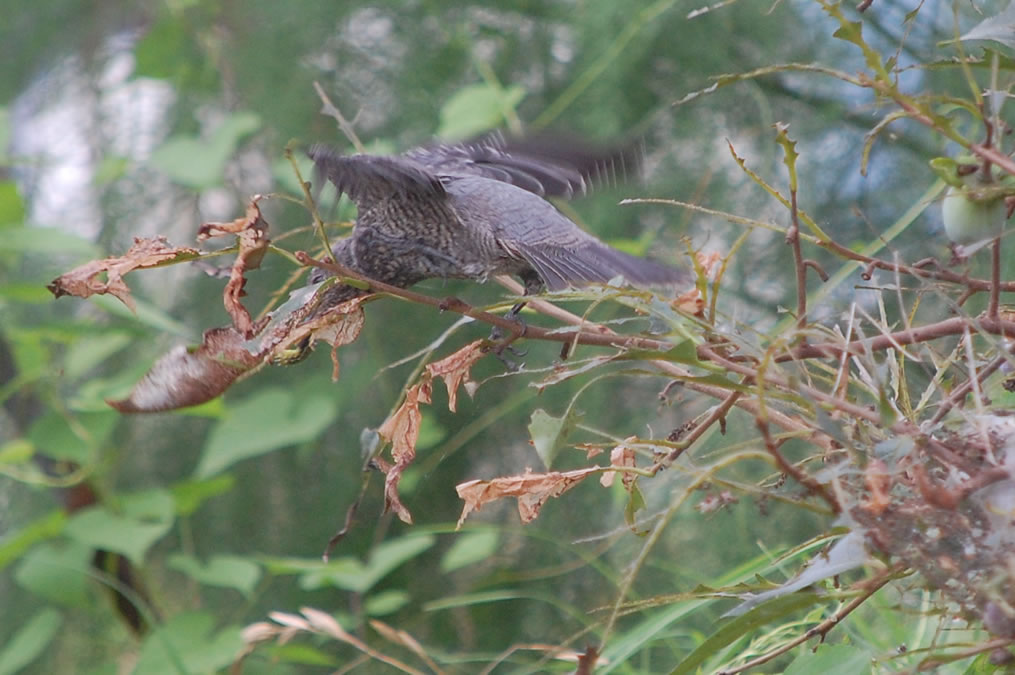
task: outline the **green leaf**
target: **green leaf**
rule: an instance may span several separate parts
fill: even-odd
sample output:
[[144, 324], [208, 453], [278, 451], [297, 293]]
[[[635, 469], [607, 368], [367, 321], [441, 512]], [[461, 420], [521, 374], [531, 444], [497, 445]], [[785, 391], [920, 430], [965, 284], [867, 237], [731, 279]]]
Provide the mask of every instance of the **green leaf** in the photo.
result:
[[322, 394], [301, 395], [278, 388], [264, 389], [232, 407], [227, 417], [219, 422], [212, 430], [195, 473], [196, 478], [205, 478], [215, 475], [237, 462], [275, 450], [309, 441], [320, 435], [335, 418], [337, 411], [334, 399]]
[[959, 38], [963, 41], [980, 40], [989, 40], [997, 42], [1011, 49], [1015, 49], [1015, 4], [1009, 4], [1005, 10], [994, 16], [985, 19]]
[[819, 644], [815, 650], [808, 646], [800, 650], [798, 657], [784, 670], [784, 675], [809, 675], [813, 673], [820, 673], [824, 675], [863, 675], [872, 671], [872, 655], [865, 651], [854, 646], [841, 644], [837, 645]]
[[53, 459], [74, 461], [80, 464], [88, 464], [92, 462], [99, 449], [106, 443], [119, 419], [118, 414], [109, 410], [97, 413], [87, 413], [72, 415], [71, 420], [55, 411], [51, 410], [34, 422], [26, 435], [27, 439], [33, 443], [35, 447]]
[[174, 616], [144, 640], [133, 673], [208, 673], [217, 671], [231, 665], [244, 646], [239, 626], [227, 626], [214, 633], [215, 619], [209, 612], [185, 612]]
[[17, 672], [29, 664], [41, 655], [58, 631], [62, 623], [62, 616], [57, 610], [50, 608], [45, 608], [39, 611], [20, 628], [10, 639], [0, 652], [0, 675], [9, 675]]
[[505, 88], [490, 84], [479, 84], [464, 87], [454, 94], [443, 106], [440, 113], [440, 123], [436, 135], [446, 141], [460, 140], [498, 127], [526, 95], [525, 89], [517, 85]]
[[96, 258], [101, 256], [100, 249], [91, 241], [57, 228], [32, 226], [8, 228], [3, 230], [3, 237], [0, 237], [0, 253], [34, 254], [67, 254], [83, 258]]
[[9, 465], [19, 465], [28, 462], [35, 455], [35, 447], [29, 440], [22, 438], [16, 438], [0, 445], [0, 466]]
[[90, 604], [89, 585], [89, 577], [91, 566], [92, 549], [74, 542], [62, 541], [41, 543], [24, 556], [14, 575], [16, 581], [23, 588], [42, 598], [59, 605], [75, 607], [84, 607]]
[[382, 543], [373, 550], [365, 565], [353, 559], [343, 559], [338, 566], [334, 562], [322, 566], [317, 570], [304, 574], [300, 581], [301, 588], [311, 591], [326, 584], [360, 593], [365, 593], [384, 577], [403, 563], [417, 556], [434, 545], [436, 538], [429, 534], [406, 536]]
[[55, 537], [62, 532], [66, 519], [66, 513], [61, 510], [54, 510], [19, 529], [7, 532], [0, 541], [0, 571], [22, 555], [38, 542]]
[[484, 530], [475, 532], [467, 532], [456, 537], [455, 541], [442, 557], [440, 565], [441, 571], [447, 573], [489, 558], [497, 549], [500, 539], [500, 533], [494, 530]]
[[185, 574], [202, 584], [236, 589], [250, 598], [261, 576], [261, 567], [244, 556], [222, 555], [212, 556], [206, 564], [202, 564], [196, 557], [183, 554], [173, 554], [168, 561], [169, 567]]
[[758, 606], [746, 613], [720, 625], [716, 631], [682, 660], [672, 672], [672, 675], [695, 674], [706, 660], [718, 655], [720, 651], [742, 637], [770, 623], [784, 618], [793, 613], [827, 601], [813, 592], [799, 592], [777, 598]]
[[177, 183], [197, 190], [221, 185], [226, 164], [235, 152], [241, 139], [258, 129], [262, 123], [258, 115], [250, 112], [236, 112], [219, 125], [208, 139], [187, 135], [173, 136], [153, 152], [150, 160], [153, 166], [161, 170]]
[[232, 476], [227, 474], [204, 480], [191, 480], [175, 484], [170, 489], [176, 504], [176, 513], [184, 517], [192, 515], [207, 499], [223, 494], [233, 488], [236, 479]]
[[554, 418], [542, 409], [535, 410], [532, 414], [528, 428], [533, 444], [539, 456], [548, 470], [560, 449], [565, 444], [568, 436], [585, 415], [576, 411], [572, 407], [563, 418]]
[[411, 597], [407, 591], [392, 589], [369, 595], [364, 602], [364, 609], [366, 614], [370, 616], [383, 616], [391, 614], [409, 604]]
[[114, 512], [104, 506], [92, 506], [70, 517], [65, 528], [66, 534], [73, 539], [88, 546], [114, 552], [121, 553], [136, 564], [141, 565], [148, 549], [168, 532], [172, 525], [172, 517], [163, 520], [153, 514], [123, 515]]
[[[23, 201], [17, 188], [17, 184], [13, 181], [0, 181], [0, 226], [9, 224], [20, 223], [24, 220], [25, 214]], [[0, 146], [0, 153], [6, 148], [5, 144]], [[0, 124], [2, 124], [2, 119], [0, 119]]]
[[292, 663], [314, 666], [324, 666], [333, 668], [342, 665], [333, 656], [324, 651], [308, 645], [292, 643], [280, 645], [271, 645], [265, 648], [264, 652], [273, 662]]
[[69, 345], [64, 361], [64, 376], [70, 379], [80, 378], [115, 354], [123, 349], [134, 340], [133, 336], [123, 332], [108, 331], [100, 335], [90, 336], [83, 336]]

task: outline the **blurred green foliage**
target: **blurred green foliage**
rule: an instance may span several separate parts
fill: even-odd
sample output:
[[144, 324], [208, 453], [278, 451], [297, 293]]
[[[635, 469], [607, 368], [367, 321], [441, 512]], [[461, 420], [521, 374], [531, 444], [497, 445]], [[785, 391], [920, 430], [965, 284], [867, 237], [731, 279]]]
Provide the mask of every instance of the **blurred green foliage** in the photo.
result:
[[[706, 515], [678, 469], [639, 482], [645, 508], [635, 512], [623, 487], [582, 484], [522, 527], [512, 506], [488, 507], [457, 534], [457, 483], [545, 466], [564, 470], [588, 464], [579, 443], [614, 444], [629, 436], [663, 439], [715, 404], [666, 387], [660, 374], [599, 369], [538, 392], [530, 385], [546, 373], [502, 378], [503, 365], [485, 358], [472, 374], [483, 386], [452, 415], [439, 386], [425, 414], [418, 459], [402, 481], [402, 494], [417, 523], [407, 527], [384, 514], [378, 479], [368, 484], [356, 520], [327, 563], [318, 558], [363, 486], [362, 458], [413, 372], [416, 360], [454, 321], [446, 315], [395, 300], [371, 303], [363, 336], [341, 352], [341, 379], [333, 384], [326, 349], [298, 367], [267, 369], [233, 387], [224, 398], [183, 413], [130, 417], [113, 413], [103, 401], [122, 396], [162, 352], [228, 320], [221, 306], [221, 279], [186, 265], [129, 278], [139, 309], [134, 316], [109, 298], [53, 301], [44, 284], [78, 263], [122, 252], [134, 236], [160, 234], [187, 246], [202, 221], [235, 219], [254, 192], [302, 198], [283, 149], [319, 141], [349, 147], [333, 118], [321, 115], [316, 81], [371, 147], [398, 150], [436, 138], [457, 139], [496, 128], [565, 130], [594, 140], [639, 139], [645, 144], [647, 175], [566, 207], [583, 225], [619, 247], [685, 265], [686, 237], [694, 249], [727, 251], [742, 231], [726, 219], [656, 206], [616, 206], [621, 197], [672, 197], [767, 221], [785, 216], [727, 155], [727, 138], [763, 176], [785, 176], [770, 126], [784, 120], [797, 143], [801, 206], [841, 242], [869, 243], [934, 182], [925, 160], [948, 149], [945, 140], [913, 125], [900, 125], [875, 148], [867, 180], [858, 175], [860, 151], [879, 101], [831, 81], [795, 73], [752, 79], [679, 107], [673, 103], [719, 76], [779, 63], [821, 61], [848, 73], [864, 67], [859, 51], [829, 37], [837, 26], [810, 3], [733, 3], [691, 18], [686, 3], [531, 1], [220, 3], [198, 0], [87, 3], [42, 0], [8, 11], [0, 25], [0, 444], [0, 672], [214, 672], [230, 667], [242, 647], [241, 628], [277, 611], [321, 608], [373, 648], [414, 664], [412, 649], [370, 631], [371, 617], [411, 634], [447, 672], [475, 672], [499, 660], [504, 672], [567, 672], [571, 665], [513, 645], [593, 645], [619, 595], [627, 602], [606, 645], [604, 673], [703, 672], [777, 641], [764, 627], [818, 615], [831, 602], [811, 593], [784, 597], [726, 624], [719, 617], [731, 604], [706, 599], [711, 588], [780, 583], [799, 569], [799, 545], [832, 527], [829, 514], [799, 506], [797, 487], [756, 489], [773, 471], [761, 461], [740, 461], [724, 476], [740, 501]], [[771, 667], [786, 672], [862, 672], [875, 657], [889, 664], [898, 642], [925, 648], [933, 638], [892, 614], [895, 599], [881, 603], [828, 636], [834, 644], [791, 652]], [[762, 333], [778, 325], [794, 296], [782, 237], [758, 228], [722, 283], [728, 313]], [[950, 6], [927, 7], [907, 22], [908, 3], [878, 1], [864, 18], [865, 38], [910, 65], [944, 60], [954, 25]], [[242, 672], [328, 672], [358, 659], [361, 652], [316, 635], [255, 651]], [[692, 449], [701, 466], [756, 441], [752, 417], [734, 411], [723, 436], [708, 434]], [[292, 249], [316, 246], [305, 210], [281, 197], [270, 202], [268, 219]], [[296, 268], [271, 255], [247, 287], [247, 306], [259, 311]], [[91, 563], [96, 548], [123, 554], [146, 580], [142, 597]], [[963, 77], [952, 68], [913, 69], [903, 74], [907, 85], [965, 96]], [[427, 281], [422, 292], [463, 297], [476, 306], [510, 302], [500, 288]], [[133, 637], [118, 618], [108, 591], [122, 591], [143, 606], [153, 631]], [[946, 250], [921, 221], [893, 243], [912, 260]], [[674, 329], [632, 317], [619, 303], [603, 303], [591, 316], [618, 329]], [[552, 368], [559, 346], [533, 342], [524, 361], [534, 370]], [[646, 550], [641, 519], [666, 513], [671, 526]], [[486, 329], [461, 326], [440, 349], [442, 356]], [[824, 308], [833, 315], [846, 305], [832, 298]], [[627, 586], [626, 572], [637, 560], [638, 576]], [[350, 215], [344, 202], [327, 218]], [[962, 6], [962, 25], [978, 20]], [[61, 184], [61, 171], [83, 179]]]

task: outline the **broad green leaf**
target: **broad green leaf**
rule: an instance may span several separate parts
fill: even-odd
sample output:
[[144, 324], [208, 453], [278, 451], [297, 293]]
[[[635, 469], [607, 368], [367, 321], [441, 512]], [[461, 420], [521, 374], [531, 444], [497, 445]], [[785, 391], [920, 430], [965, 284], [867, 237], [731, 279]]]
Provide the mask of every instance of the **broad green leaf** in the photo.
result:
[[8, 228], [3, 230], [3, 237], [0, 237], [0, 253], [8, 252], [22, 254], [32, 253], [39, 254], [68, 254], [82, 258], [96, 258], [101, 257], [101, 250], [92, 242], [58, 228], [32, 226]]
[[51, 410], [34, 422], [26, 435], [39, 451], [54, 459], [68, 460], [83, 464], [91, 463], [99, 450], [108, 440], [119, 419], [117, 413], [109, 411], [73, 415], [71, 420], [55, 411]]
[[300, 580], [301, 589], [311, 590], [329, 585], [360, 593], [366, 593], [380, 580], [403, 563], [415, 557], [434, 545], [436, 539], [432, 534], [406, 536], [382, 543], [372, 553], [369, 559], [365, 564], [353, 559], [343, 559], [339, 561], [333, 561], [303, 575]]
[[220, 472], [239, 461], [314, 439], [325, 430], [338, 413], [334, 400], [322, 394], [309, 394], [304, 396], [278, 388], [270, 388], [261, 391], [231, 407], [228, 416], [217, 424], [211, 432], [195, 474], [196, 478], [207, 478]]
[[62, 532], [66, 519], [66, 513], [61, 510], [54, 510], [49, 513], [16, 530], [6, 532], [0, 541], [0, 571], [22, 555], [38, 542], [55, 537]]
[[62, 622], [62, 616], [57, 610], [50, 608], [44, 608], [36, 613], [22, 627], [17, 630], [0, 652], [0, 675], [10, 675], [21, 670], [41, 655], [58, 631]]
[[497, 549], [500, 539], [500, 533], [494, 530], [485, 530], [476, 532], [467, 532], [457, 536], [453, 544], [442, 557], [440, 565], [441, 571], [447, 573], [466, 566], [489, 558]]
[[240, 556], [226, 555], [212, 556], [207, 563], [201, 563], [196, 557], [183, 554], [174, 554], [169, 558], [168, 565], [205, 585], [218, 586], [236, 589], [250, 598], [261, 576], [261, 568], [249, 559]]
[[566, 442], [568, 436], [585, 415], [572, 409], [564, 417], [560, 418], [553, 417], [540, 407], [532, 413], [528, 430], [537, 453], [547, 469], [551, 468], [553, 461], [560, 449]]
[[262, 125], [259, 116], [250, 112], [238, 112], [232, 114], [216, 128], [209, 138], [186, 135], [173, 136], [151, 154], [151, 164], [164, 172], [174, 181], [188, 187], [200, 189], [221, 185], [226, 164], [235, 152], [241, 139], [255, 131]]
[[211, 673], [227, 667], [232, 663], [243, 647], [239, 626], [227, 626], [215, 633], [215, 616], [206, 612], [185, 612], [174, 616], [144, 640], [133, 673]]
[[501, 125], [508, 113], [512, 111], [525, 96], [525, 90], [518, 85], [505, 88], [488, 84], [477, 84], [462, 88], [445, 103], [440, 112], [440, 123], [436, 135], [446, 141], [460, 140], [495, 128]]
[[[23, 201], [17, 188], [17, 184], [13, 181], [0, 181], [0, 227], [8, 224], [21, 223], [24, 219], [25, 214]], [[2, 152], [6, 145], [0, 145], [0, 152]], [[3, 123], [3, 119], [0, 116], [0, 127]], [[2, 130], [0, 130], [0, 135], [2, 135]]]
[[58, 542], [45, 542], [35, 547], [23, 556], [14, 576], [20, 586], [40, 597], [59, 605], [75, 607], [86, 607], [90, 602], [89, 587], [90, 583], [92, 548], [72, 541], [63, 540]]
[[123, 554], [136, 564], [141, 564], [148, 549], [168, 532], [173, 523], [172, 519], [164, 520], [141, 517], [133, 517], [116, 513], [103, 506], [92, 506], [70, 517], [65, 528], [66, 534], [76, 541], [92, 547]]
[[0, 285], [0, 299], [27, 304], [47, 304], [53, 301], [53, 295], [41, 284], [26, 282], [12, 282], [6, 284]]
[[92, 336], [83, 336], [69, 345], [64, 361], [64, 375], [70, 379], [76, 379], [85, 375], [91, 370], [131, 343], [135, 337], [126, 333], [110, 331], [104, 334]]
[[366, 614], [370, 616], [383, 616], [391, 614], [409, 604], [411, 597], [407, 591], [392, 589], [373, 594], [368, 595], [364, 603], [364, 609]]
[[235, 478], [228, 474], [204, 480], [191, 480], [178, 483], [170, 488], [172, 494], [176, 504], [176, 511], [178, 515], [186, 517], [191, 515], [208, 499], [225, 493], [232, 489], [235, 483]]

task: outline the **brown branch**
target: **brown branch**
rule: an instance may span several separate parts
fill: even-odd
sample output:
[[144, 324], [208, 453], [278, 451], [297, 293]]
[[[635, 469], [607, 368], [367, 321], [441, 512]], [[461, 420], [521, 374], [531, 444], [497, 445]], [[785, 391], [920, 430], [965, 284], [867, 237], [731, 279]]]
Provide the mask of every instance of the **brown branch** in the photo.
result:
[[838, 358], [844, 353], [851, 355], [858, 355], [949, 336], [962, 335], [966, 330], [971, 329], [980, 332], [1008, 337], [1015, 336], [1015, 322], [1002, 319], [982, 316], [980, 317], [955, 317], [921, 327], [904, 329], [895, 333], [883, 334], [876, 337], [857, 340], [845, 344], [837, 343], [826, 343], [802, 345], [776, 357], [775, 362], [784, 362], [810, 358]]
[[361, 283], [356, 286], [364, 285], [367, 292], [382, 293], [441, 310], [454, 312], [485, 322], [517, 336], [532, 339], [597, 346], [660, 351], [667, 351], [674, 346], [670, 343], [643, 337], [588, 332], [580, 330], [572, 331], [563, 331], [534, 326], [526, 326], [521, 322], [505, 318], [499, 315], [477, 309], [456, 297], [437, 298], [374, 280], [340, 264], [319, 261], [302, 251], [297, 251], [295, 256], [301, 263], [321, 268], [341, 278], [348, 278]]
[[756, 424], [762, 435], [767, 450], [783, 472], [791, 476], [811, 493], [820, 497], [825, 500], [836, 514], [841, 513], [842, 508], [837, 499], [829, 492], [827, 488], [798, 467], [788, 461], [779, 449], [779, 444], [771, 436], [769, 425], [764, 417], [760, 416], [756, 418]]

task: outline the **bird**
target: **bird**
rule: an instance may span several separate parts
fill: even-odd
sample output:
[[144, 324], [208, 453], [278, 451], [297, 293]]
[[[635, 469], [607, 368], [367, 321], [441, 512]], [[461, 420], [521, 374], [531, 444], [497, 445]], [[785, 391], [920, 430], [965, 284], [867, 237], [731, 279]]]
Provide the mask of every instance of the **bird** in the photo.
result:
[[567, 198], [586, 193], [596, 174], [616, 175], [635, 155], [625, 149], [596, 152], [558, 142], [508, 142], [499, 133], [475, 141], [418, 147], [396, 156], [360, 154], [344, 155], [328, 146], [316, 145], [309, 150], [317, 178], [325, 178], [357, 205], [358, 213], [352, 235], [335, 243], [332, 253], [337, 261], [373, 279], [404, 288], [429, 278], [486, 280], [493, 275], [508, 274], [520, 276], [528, 293], [608, 281], [619, 276], [637, 286], [673, 285], [688, 280], [687, 271], [620, 252], [583, 230], [546, 200], [547, 196]]
[[[326, 179], [356, 204], [358, 213], [352, 233], [332, 246], [335, 261], [372, 279], [404, 289], [426, 279], [466, 279], [482, 282], [495, 275], [519, 276], [528, 295], [621, 278], [636, 286], [675, 286], [691, 278], [687, 270], [640, 258], [614, 249], [580, 227], [547, 200], [554, 197], [567, 199], [585, 194], [596, 181], [612, 180], [637, 166], [639, 156], [628, 148], [594, 149], [561, 136], [510, 140], [497, 133], [469, 141], [421, 146], [397, 155], [345, 154], [326, 145], [316, 144], [307, 151], [314, 164], [315, 188]], [[364, 292], [351, 286], [335, 284], [318, 303], [319, 312]], [[318, 268], [311, 276], [310, 283], [320, 282], [329, 274]], [[517, 303], [507, 316], [515, 318], [525, 303]]]

